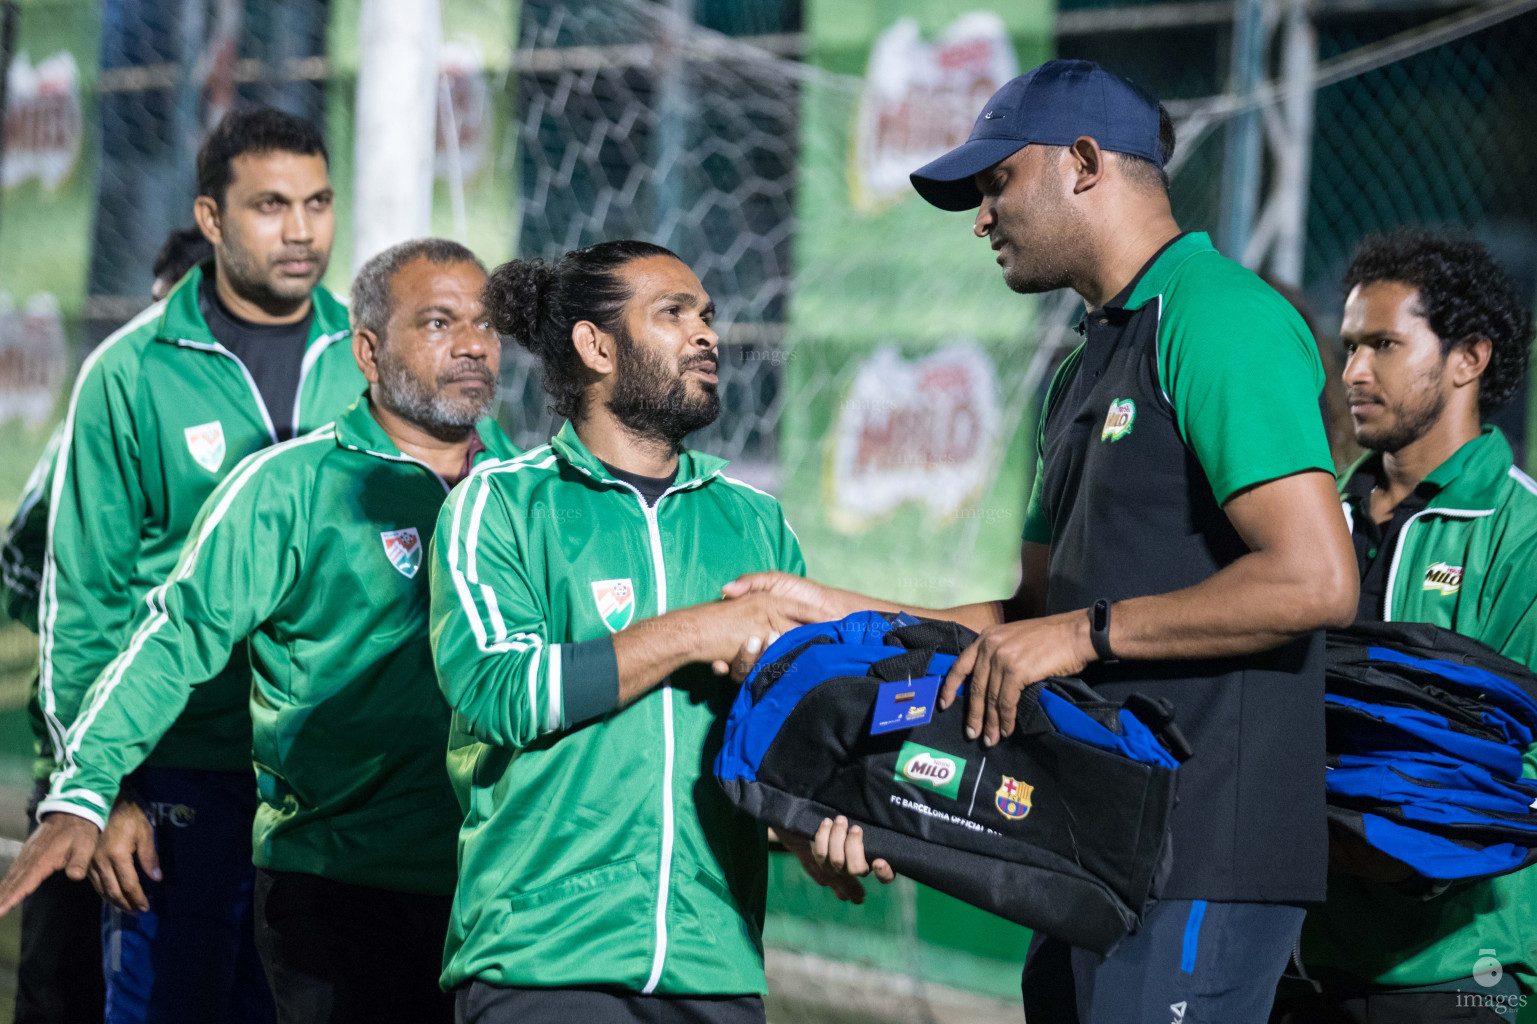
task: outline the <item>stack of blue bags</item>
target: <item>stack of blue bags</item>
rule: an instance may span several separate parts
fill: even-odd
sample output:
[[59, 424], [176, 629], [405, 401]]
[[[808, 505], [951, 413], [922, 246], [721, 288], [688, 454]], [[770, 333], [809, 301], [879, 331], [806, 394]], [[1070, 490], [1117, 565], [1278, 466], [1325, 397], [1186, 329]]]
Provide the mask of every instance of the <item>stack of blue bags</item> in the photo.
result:
[[1419, 878], [1434, 883], [1465, 881], [1507, 873], [1537, 862], [1537, 779], [1524, 777], [1524, 759], [1537, 734], [1537, 675], [1474, 640], [1428, 624], [1363, 624], [1329, 634], [1326, 686], [1329, 825], [1409, 867]]

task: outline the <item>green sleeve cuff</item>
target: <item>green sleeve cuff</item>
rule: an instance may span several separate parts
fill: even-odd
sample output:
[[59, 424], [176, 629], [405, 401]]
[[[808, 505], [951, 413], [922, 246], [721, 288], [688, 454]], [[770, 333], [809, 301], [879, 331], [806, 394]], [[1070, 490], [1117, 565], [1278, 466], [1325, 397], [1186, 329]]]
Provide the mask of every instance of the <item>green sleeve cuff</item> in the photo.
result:
[[619, 707], [619, 681], [616, 655], [612, 637], [606, 636], [594, 640], [561, 645], [563, 718], [562, 726], [566, 728], [607, 714]]

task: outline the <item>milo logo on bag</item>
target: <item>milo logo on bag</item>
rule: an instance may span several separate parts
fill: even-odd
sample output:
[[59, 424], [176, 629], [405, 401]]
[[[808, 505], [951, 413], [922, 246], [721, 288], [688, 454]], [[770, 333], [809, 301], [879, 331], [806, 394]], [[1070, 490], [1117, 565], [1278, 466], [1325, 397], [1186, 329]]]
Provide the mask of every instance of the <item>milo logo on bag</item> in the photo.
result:
[[966, 763], [964, 759], [911, 742], [904, 742], [900, 750], [894, 774], [896, 780], [912, 783], [942, 794], [956, 800]]

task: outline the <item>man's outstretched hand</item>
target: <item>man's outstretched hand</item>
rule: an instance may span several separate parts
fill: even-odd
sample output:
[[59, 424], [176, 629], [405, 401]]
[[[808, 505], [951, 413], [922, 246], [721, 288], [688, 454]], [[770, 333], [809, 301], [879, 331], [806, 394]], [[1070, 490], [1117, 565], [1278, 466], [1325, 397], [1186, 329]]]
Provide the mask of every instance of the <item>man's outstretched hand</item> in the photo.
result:
[[0, 883], [0, 917], [9, 912], [53, 874], [62, 870], [71, 880], [80, 881], [86, 878], [100, 831], [94, 823], [84, 818], [68, 813], [52, 813], [44, 816], [40, 826], [26, 841], [21, 851]]
[[883, 884], [892, 883], [896, 873], [884, 859], [868, 861], [864, 850], [862, 829], [841, 815], [834, 819], [823, 819], [816, 834], [809, 836], [783, 831], [778, 832], [779, 841], [798, 858], [809, 876], [820, 885], [831, 888], [839, 900], [859, 904], [864, 901], [865, 895], [861, 877], [872, 874]]
[[806, 600], [802, 593], [754, 590], [737, 597], [694, 607], [700, 618], [701, 652], [718, 675], [730, 674], [737, 682], [743, 681], [756, 663], [759, 655], [781, 635], [799, 626], [822, 621], [820, 606]]
[[722, 587], [722, 596], [726, 598], [740, 598], [752, 593], [762, 593], [792, 599], [810, 607], [819, 617], [814, 621], [824, 621], [839, 618], [841, 609], [839, 598], [847, 594], [811, 579], [780, 571], [763, 571], [740, 576]]

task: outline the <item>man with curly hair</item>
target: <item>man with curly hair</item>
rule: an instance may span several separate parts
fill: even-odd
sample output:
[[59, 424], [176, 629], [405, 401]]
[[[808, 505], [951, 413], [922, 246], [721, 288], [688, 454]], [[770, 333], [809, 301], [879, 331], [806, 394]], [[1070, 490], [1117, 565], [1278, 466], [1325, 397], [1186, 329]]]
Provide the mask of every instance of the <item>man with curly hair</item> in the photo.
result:
[[[1468, 635], [1531, 667], [1537, 660], [1537, 483], [1513, 464], [1512, 450], [1500, 431], [1485, 421], [1517, 393], [1526, 371], [1533, 326], [1529, 303], [1483, 246], [1473, 240], [1403, 231], [1362, 241], [1345, 275], [1346, 300], [1341, 332], [1347, 358], [1344, 377], [1356, 440], [1369, 452], [1341, 476], [1341, 497], [1352, 531], [1361, 579], [1358, 620], [1427, 622]], [[1457, 887], [1430, 899], [1396, 888], [1393, 866], [1335, 847], [1326, 905], [1309, 913], [1299, 952], [1315, 990], [1300, 1000], [1284, 994], [1290, 1022], [1506, 1020], [1537, 984], [1537, 868]], [[1495, 982], [1474, 964], [1491, 951], [1503, 966]], [[1526, 752], [1526, 776], [1537, 777], [1536, 744]]]

